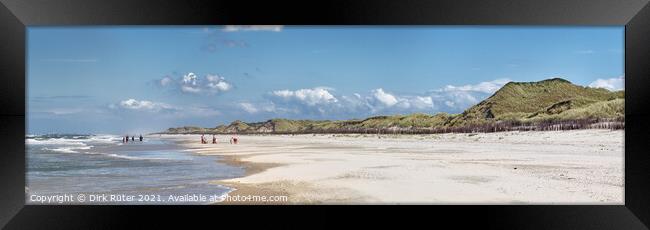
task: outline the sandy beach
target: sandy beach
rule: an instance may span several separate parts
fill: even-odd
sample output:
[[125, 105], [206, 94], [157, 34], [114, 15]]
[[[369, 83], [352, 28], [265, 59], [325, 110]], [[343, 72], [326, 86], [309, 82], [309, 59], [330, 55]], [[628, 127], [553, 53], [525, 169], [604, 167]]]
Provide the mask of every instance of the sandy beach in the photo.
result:
[[[239, 135], [240, 144], [228, 144], [230, 136], [218, 135], [219, 144], [199, 144], [200, 135], [162, 135], [162, 138], [178, 141], [190, 151], [203, 155], [218, 155], [228, 164], [242, 167], [247, 170], [244, 177], [211, 182], [237, 189], [229, 195], [287, 196], [289, 200], [282, 202], [261, 202], [265, 204], [623, 204], [624, 131], [593, 130], [459, 134], [403, 135], [324, 134], [314, 135]], [[258, 202], [226, 202], [249, 204]]]

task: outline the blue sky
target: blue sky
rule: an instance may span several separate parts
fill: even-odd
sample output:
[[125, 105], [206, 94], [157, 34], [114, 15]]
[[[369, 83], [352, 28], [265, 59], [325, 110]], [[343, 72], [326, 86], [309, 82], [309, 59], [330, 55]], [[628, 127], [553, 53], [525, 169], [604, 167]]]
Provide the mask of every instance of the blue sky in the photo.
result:
[[556, 77], [561, 77], [579, 85], [617, 90], [623, 87], [624, 65], [624, 27], [406, 26], [186, 26], [176, 27], [159, 26], [151, 27], [28, 27], [27, 85], [28, 133], [144, 133], [163, 130], [169, 127], [189, 125], [212, 127], [238, 119], [246, 121], [261, 121], [274, 118], [313, 119], [350, 119], [377, 115], [444, 112], [457, 113], [487, 97], [508, 81], [535, 81]]

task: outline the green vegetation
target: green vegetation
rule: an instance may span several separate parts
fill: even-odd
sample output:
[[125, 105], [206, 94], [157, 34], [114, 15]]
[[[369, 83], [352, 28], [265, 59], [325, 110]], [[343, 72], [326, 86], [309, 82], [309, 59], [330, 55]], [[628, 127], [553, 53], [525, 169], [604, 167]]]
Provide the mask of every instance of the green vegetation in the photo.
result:
[[[564, 79], [555, 78], [536, 82], [529, 82], [519, 83], [511, 82], [505, 85], [489, 98], [463, 112], [462, 115], [451, 121], [451, 126], [460, 126], [482, 124], [490, 123], [496, 121], [530, 121], [529, 119], [543, 120], [544, 115], [548, 115], [555, 114], [552, 119], [559, 120], [564, 120], [575, 119], [576, 114], [570, 116], [566, 116], [568, 111], [585, 107], [594, 103], [599, 102], [613, 100], [619, 98], [624, 99], [623, 92], [612, 92], [605, 89], [584, 87], [575, 85]], [[618, 118], [619, 113], [611, 110], [612, 113], [601, 113], [602, 116], [592, 118]], [[620, 112], [621, 117], [624, 110], [622, 108]]]
[[183, 126], [185, 127], [170, 128], [165, 132], [163, 133], [202, 133], [207, 132], [212, 130], [204, 128], [192, 126]]
[[624, 127], [624, 91], [611, 92], [605, 89], [592, 88], [575, 85], [565, 79], [556, 78], [535, 82], [509, 82], [491, 96], [483, 101], [469, 108], [460, 114], [451, 114], [441, 113], [433, 115], [418, 113], [406, 115], [382, 116], [377, 116], [359, 120], [342, 120], [338, 121], [320, 120], [302, 120], [272, 119], [264, 122], [248, 123], [237, 120], [228, 125], [221, 125], [214, 128], [186, 127], [171, 128], [161, 133], [378, 133], [428, 133], [451, 132], [487, 132], [513, 130], [529, 130], [570, 129], [596, 127], [592, 124], [607, 122], [603, 125], [596, 126], [616, 129]]
[[570, 108], [561, 112], [554, 112], [556, 108], [551, 108], [545, 113], [536, 113], [531, 117], [521, 120], [530, 121], [541, 121], [545, 120], [560, 121], [567, 120], [590, 119], [612, 119], [612, 120], [624, 118], [624, 99], [620, 98], [611, 100], [595, 102], [572, 108], [568, 107]]

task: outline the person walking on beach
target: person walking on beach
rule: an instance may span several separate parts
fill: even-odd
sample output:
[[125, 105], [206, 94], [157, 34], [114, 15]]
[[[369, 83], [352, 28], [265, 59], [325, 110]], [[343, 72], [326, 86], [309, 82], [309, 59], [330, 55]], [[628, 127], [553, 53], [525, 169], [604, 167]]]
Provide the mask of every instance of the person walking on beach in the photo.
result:
[[129, 140], [129, 136], [127, 135], [126, 135], [126, 142], [127, 144]]
[[133, 139], [131, 139], [134, 143], [135, 139], [135, 136], [130, 137]]
[[125, 139], [126, 138], [122, 137], [122, 143], [125, 143]]
[[143, 141], [143, 137], [140, 133], [139, 140], [141, 143]]
[[204, 139], [204, 134], [202, 134], [201, 137], [201, 144], [206, 144], [205, 137]]
[[213, 133], [212, 144], [217, 144], [217, 141], [215, 136]]

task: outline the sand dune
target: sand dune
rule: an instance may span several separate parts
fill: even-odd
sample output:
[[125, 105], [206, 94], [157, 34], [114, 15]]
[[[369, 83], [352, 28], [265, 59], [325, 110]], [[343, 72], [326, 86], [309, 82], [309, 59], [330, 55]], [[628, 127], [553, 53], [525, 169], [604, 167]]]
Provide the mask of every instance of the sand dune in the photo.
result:
[[464, 134], [408, 135], [389, 136], [365, 135], [294, 135], [240, 136], [241, 144], [233, 145], [226, 143], [231, 136], [217, 136], [221, 144], [198, 144], [198, 135], [165, 135], [164, 138], [180, 141], [189, 149], [199, 154], [223, 156], [226, 162], [246, 167], [249, 173], [244, 177], [215, 182], [233, 187], [238, 190], [230, 194], [247, 195], [287, 195], [289, 199], [286, 203], [405, 204], [575, 204], [623, 204], [623, 181], [624, 131], [596, 130], [578, 130], [573, 131], [515, 132]]

